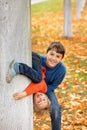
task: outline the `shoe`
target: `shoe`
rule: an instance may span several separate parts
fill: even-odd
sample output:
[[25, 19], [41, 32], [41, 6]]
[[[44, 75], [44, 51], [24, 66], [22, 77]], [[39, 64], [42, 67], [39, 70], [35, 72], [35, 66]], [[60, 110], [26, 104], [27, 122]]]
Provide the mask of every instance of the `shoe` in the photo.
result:
[[15, 60], [12, 60], [12, 61], [9, 66], [9, 68], [6, 75], [6, 79], [7, 83], [10, 83], [14, 77], [15, 75], [16, 77], [16, 72], [14, 68]]

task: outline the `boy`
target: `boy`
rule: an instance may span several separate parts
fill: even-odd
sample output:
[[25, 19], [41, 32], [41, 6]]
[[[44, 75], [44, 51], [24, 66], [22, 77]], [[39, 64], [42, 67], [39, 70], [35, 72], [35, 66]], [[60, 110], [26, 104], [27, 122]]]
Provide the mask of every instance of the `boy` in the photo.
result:
[[[66, 73], [66, 69], [63, 63], [62, 64], [62, 60], [63, 58], [65, 53], [65, 49], [63, 45], [59, 42], [52, 42], [47, 49], [46, 56], [41, 56], [42, 61], [40, 65], [40, 62], [37, 63], [39, 63], [37, 69], [38, 73], [38, 77], [36, 77], [33, 75], [32, 74], [33, 80], [33, 82], [40, 82], [41, 80], [41, 68], [40, 70], [41, 66], [42, 66], [46, 68], [46, 74], [45, 81], [47, 85], [47, 91], [46, 93], [51, 102], [52, 110], [51, 108], [50, 114], [51, 118], [52, 130], [61, 130], [61, 108], [59, 104], [55, 95], [54, 91], [62, 81], [64, 78]], [[31, 73], [27, 73], [25, 72], [29, 72], [30, 68], [24, 64], [18, 63], [20, 64], [15, 63], [14, 65], [13, 63], [13, 74], [9, 73], [9, 76], [7, 76], [10, 82], [14, 76], [15, 75], [19, 73], [19, 74], [23, 74], [28, 77], [30, 74]], [[32, 69], [35, 65], [36, 67], [35, 60], [33, 60], [33, 56], [35, 53], [33, 54], [32, 52]], [[36, 80], [39, 79], [38, 81]], [[29, 78], [31, 78], [30, 76]], [[28, 71], [25, 71], [26, 70]], [[8, 80], [7, 81], [8, 83]]]

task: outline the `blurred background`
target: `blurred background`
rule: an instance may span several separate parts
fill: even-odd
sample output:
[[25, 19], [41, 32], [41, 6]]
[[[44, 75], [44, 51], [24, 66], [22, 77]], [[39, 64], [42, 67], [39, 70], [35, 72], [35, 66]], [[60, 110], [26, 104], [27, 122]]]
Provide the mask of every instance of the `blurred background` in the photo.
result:
[[[62, 107], [62, 130], [87, 130], [87, 49], [87, 1], [85, 0], [56, 0], [31, 0], [31, 22], [32, 28], [31, 26], [32, 32], [32, 50], [34, 51], [45, 55], [46, 51], [46, 49], [51, 42], [55, 41], [59, 41], [63, 43], [66, 48], [66, 53], [65, 57], [63, 61], [67, 68], [67, 74], [63, 82], [62, 83], [55, 92]], [[50, 130], [51, 128], [49, 115], [44, 114], [43, 116], [39, 116], [35, 114], [34, 115], [34, 130]]]

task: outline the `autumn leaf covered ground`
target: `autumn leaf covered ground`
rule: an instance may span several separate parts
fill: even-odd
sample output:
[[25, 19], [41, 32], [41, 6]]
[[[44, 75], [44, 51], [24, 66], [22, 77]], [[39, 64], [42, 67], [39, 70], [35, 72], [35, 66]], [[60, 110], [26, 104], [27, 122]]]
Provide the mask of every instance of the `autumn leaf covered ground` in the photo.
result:
[[[87, 49], [87, 3], [86, 5], [83, 12], [81, 13], [81, 17], [78, 21], [76, 18], [75, 5], [75, 1], [73, 0], [72, 5], [72, 29], [74, 36], [71, 38], [64, 38], [63, 35], [63, 23], [64, 19], [63, 8], [63, 0], [56, 0], [52, 1], [52, 0], [34, 5], [32, 5], [31, 9], [32, 15], [31, 13], [32, 19], [31, 18], [32, 30], [32, 50], [37, 52], [40, 53], [45, 54], [47, 46], [53, 41], [59, 41], [63, 43], [66, 48], [66, 53], [65, 57], [63, 61], [67, 68], [67, 74], [63, 82], [62, 83], [55, 92], [62, 107], [62, 130], [87, 130]], [[50, 125], [50, 119], [49, 115], [44, 114], [46, 115], [40, 116], [34, 115], [34, 130], [51, 130]]]

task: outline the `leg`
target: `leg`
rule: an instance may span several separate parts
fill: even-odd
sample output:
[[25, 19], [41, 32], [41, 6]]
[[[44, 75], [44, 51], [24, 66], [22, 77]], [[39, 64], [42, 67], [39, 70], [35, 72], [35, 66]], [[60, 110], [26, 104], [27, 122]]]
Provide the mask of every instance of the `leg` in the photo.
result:
[[19, 71], [21, 75], [22, 74], [26, 76], [32, 80], [33, 82], [37, 82], [37, 83], [41, 81], [42, 77], [41, 63], [41, 59], [39, 55], [33, 52], [32, 55], [32, 68], [23, 63], [20, 63], [19, 67]]
[[10, 83], [12, 79], [13, 79], [16, 74], [22, 74], [26, 76], [32, 80], [33, 82], [37, 82], [37, 83], [41, 81], [42, 77], [41, 63], [41, 59], [39, 55], [35, 53], [32, 53], [32, 67], [30, 67], [27, 65], [23, 63], [14, 63], [13, 60], [9, 66], [9, 69], [6, 77], [6, 81], [9, 83]]
[[19, 63], [15, 63], [15, 61], [13, 59], [12, 61], [9, 65], [9, 66], [6, 76], [6, 80], [9, 84], [10, 83], [12, 79], [13, 79], [16, 74], [19, 74]]
[[61, 130], [61, 108], [54, 93], [55, 92], [51, 92], [47, 93], [47, 95], [51, 102], [52, 108], [50, 115], [51, 117], [52, 130]]

